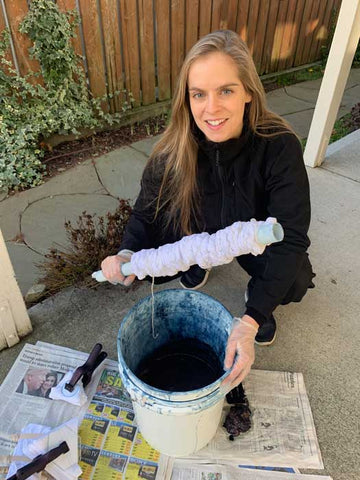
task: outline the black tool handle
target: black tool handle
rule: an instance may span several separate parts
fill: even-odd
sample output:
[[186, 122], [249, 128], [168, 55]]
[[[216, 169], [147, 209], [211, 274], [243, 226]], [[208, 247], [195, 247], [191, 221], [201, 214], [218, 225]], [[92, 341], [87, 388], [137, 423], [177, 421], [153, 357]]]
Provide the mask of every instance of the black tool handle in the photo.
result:
[[43, 471], [48, 464], [57, 458], [62, 454], [66, 453], [70, 450], [67, 444], [64, 440], [59, 446], [52, 449], [43, 455], [39, 455], [33, 459], [30, 463], [20, 468], [15, 474], [11, 476], [8, 480], [24, 480], [28, 478], [35, 473]]
[[94, 371], [107, 356], [107, 352], [101, 352], [103, 346], [98, 342], [93, 348], [88, 358], [84, 364], [76, 368], [74, 372], [72, 377], [69, 382], [65, 384], [65, 389], [71, 392], [73, 391], [76, 384], [82, 376], [83, 377], [82, 382], [85, 388], [90, 382]]

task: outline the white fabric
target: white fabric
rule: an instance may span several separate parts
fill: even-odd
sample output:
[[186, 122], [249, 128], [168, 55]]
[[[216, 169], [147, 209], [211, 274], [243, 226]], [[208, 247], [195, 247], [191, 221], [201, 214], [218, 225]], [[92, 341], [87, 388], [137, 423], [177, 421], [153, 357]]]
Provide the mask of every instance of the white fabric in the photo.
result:
[[73, 392], [70, 392], [65, 389], [65, 384], [71, 380], [74, 371], [69, 371], [63, 378], [57, 386], [52, 388], [50, 392], [49, 397], [55, 400], [62, 400], [74, 405], [81, 406], [85, 404], [87, 400], [87, 397], [82, 384], [81, 379], [75, 386]]
[[145, 249], [134, 253], [131, 258], [131, 267], [134, 274], [141, 280], [148, 275], [153, 277], [164, 276], [174, 276], [177, 272], [189, 270], [190, 266], [196, 264], [205, 269], [231, 262], [234, 257], [250, 253], [256, 256], [264, 252], [265, 246], [257, 241], [257, 231], [260, 225], [267, 223], [276, 223], [276, 219], [268, 218], [266, 222], [253, 220], [249, 222], [236, 222], [230, 226], [213, 234], [205, 233], [191, 235], [183, 238], [177, 242], [161, 246], [156, 249]]
[[[70, 451], [61, 455], [46, 466], [45, 470], [58, 480], [75, 480], [81, 475], [82, 471], [78, 464], [78, 419], [74, 418], [52, 430], [50, 427], [36, 424], [28, 424], [22, 431], [20, 437], [13, 454], [14, 457], [27, 457], [29, 461], [15, 461], [11, 463], [7, 476], [8, 478], [15, 474], [18, 469], [29, 463], [37, 456], [43, 454], [56, 447], [63, 441], [66, 441]], [[42, 474], [38, 473], [28, 477], [32, 480], [40, 480]]]

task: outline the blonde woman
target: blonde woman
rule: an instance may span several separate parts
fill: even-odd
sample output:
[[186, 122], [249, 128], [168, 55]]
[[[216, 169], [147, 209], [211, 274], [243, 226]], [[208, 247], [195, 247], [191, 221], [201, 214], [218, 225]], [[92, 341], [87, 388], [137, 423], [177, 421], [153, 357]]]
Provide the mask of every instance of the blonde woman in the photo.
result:
[[[125, 233], [119, 256], [108, 257], [102, 263], [102, 270], [108, 280], [130, 286], [135, 276], [123, 277], [120, 271], [121, 264], [129, 260], [132, 252], [176, 241], [185, 235], [204, 231], [212, 233], [237, 221], [263, 220], [270, 216], [276, 218], [284, 228], [284, 240], [269, 247], [259, 256], [246, 255], [236, 258], [251, 278], [245, 293], [246, 309], [241, 319], [236, 320], [228, 342], [224, 368], [232, 368], [224, 386], [228, 389], [237, 386], [248, 373], [255, 358], [254, 343], [269, 345], [275, 340], [277, 326], [272, 313], [278, 305], [300, 301], [308, 289], [313, 287], [312, 279], [314, 275], [306, 252], [310, 244], [307, 234], [310, 218], [309, 186], [299, 141], [289, 125], [280, 117], [267, 109], [265, 94], [247, 46], [235, 32], [225, 30], [212, 33], [199, 40], [189, 52], [182, 66], [173, 100], [171, 119], [166, 131], [155, 147], [143, 174], [141, 190]], [[178, 274], [182, 287], [192, 289], [201, 288], [206, 282], [209, 272], [195, 265], [186, 272]], [[156, 278], [156, 283], [161, 283], [172, 278]]]

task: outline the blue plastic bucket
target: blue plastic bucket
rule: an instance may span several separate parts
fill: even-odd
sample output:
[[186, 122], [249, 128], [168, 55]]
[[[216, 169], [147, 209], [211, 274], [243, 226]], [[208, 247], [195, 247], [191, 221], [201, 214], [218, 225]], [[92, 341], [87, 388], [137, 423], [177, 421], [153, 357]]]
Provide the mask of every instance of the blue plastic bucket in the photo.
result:
[[225, 395], [220, 392], [220, 385], [227, 372], [214, 382], [200, 389], [183, 392], [161, 390], [150, 386], [140, 380], [134, 373], [140, 362], [158, 348], [172, 341], [188, 338], [197, 339], [211, 346], [223, 365], [228, 336], [232, 325], [232, 315], [219, 301], [201, 292], [176, 289], [159, 291], [154, 294], [154, 337], [151, 322], [152, 297], [148, 296], [136, 304], [124, 318], [119, 330], [118, 345], [119, 371], [123, 382], [132, 399], [137, 422], [144, 437], [153, 447], [168, 455], [177, 456], [189, 455], [205, 446], [214, 435], [219, 424]]

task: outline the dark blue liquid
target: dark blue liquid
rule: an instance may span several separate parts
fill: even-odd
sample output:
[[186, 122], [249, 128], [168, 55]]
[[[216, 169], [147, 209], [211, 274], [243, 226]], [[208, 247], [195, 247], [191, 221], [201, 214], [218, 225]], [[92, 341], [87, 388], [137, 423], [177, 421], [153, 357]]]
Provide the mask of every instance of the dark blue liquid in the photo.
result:
[[163, 346], [155, 350], [141, 361], [134, 373], [141, 380], [145, 383], [151, 386], [162, 390], [182, 392], [193, 390], [204, 387], [212, 383], [222, 376], [224, 372], [220, 361], [212, 348], [207, 344], [197, 339], [188, 338], [170, 342]]

